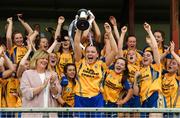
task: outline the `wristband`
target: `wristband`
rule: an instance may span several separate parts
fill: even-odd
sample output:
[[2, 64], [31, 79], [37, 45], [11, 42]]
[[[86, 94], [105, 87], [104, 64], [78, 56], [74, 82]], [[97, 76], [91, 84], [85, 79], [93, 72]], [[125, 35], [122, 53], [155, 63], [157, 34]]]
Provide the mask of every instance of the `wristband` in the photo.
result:
[[60, 93], [59, 93], [55, 95], [53, 93], [52, 96], [54, 99], [58, 99], [58, 98], [60, 95]]

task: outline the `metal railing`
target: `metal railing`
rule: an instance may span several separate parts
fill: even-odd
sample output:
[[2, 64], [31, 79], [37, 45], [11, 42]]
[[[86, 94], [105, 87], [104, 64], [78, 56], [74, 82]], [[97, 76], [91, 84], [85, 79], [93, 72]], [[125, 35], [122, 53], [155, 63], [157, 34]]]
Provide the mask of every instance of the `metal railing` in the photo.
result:
[[134, 115], [134, 114], [138, 115], [135, 117], [142, 117], [144, 118], [149, 117], [149, 114], [154, 113], [152, 114], [158, 115], [162, 117], [168, 118], [175, 117], [180, 117], [179, 112], [180, 114], [180, 109], [178, 108], [63, 108], [60, 107], [56, 108], [0, 108], [1, 117], [19, 117], [19, 118], [23, 116], [22, 114], [42, 114], [42, 118], [46, 118], [50, 117], [48, 115], [52, 113], [56, 113], [57, 115], [57, 117], [65, 117], [69, 118], [74, 117], [78, 118], [79, 117], [84, 118], [88, 117], [93, 118], [99, 117], [98, 118], [104, 117], [102, 118], [109, 117], [114, 117], [112, 118], [121, 117], [130, 117]]

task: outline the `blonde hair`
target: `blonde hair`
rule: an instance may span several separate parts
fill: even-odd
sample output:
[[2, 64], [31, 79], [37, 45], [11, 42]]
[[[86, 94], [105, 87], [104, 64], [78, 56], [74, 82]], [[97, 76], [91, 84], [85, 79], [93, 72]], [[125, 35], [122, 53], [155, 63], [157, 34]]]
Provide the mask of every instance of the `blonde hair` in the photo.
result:
[[31, 69], [35, 69], [36, 67], [37, 60], [43, 58], [48, 58], [49, 54], [47, 51], [39, 49], [39, 50], [36, 51], [30, 61], [30, 67]]
[[[60, 60], [58, 54], [55, 52], [53, 52], [49, 54], [48, 62], [50, 60], [50, 56], [51, 54], [55, 54], [57, 59], [57, 61], [55, 67], [55, 68], [58, 67], [58, 64]], [[52, 70], [52, 68], [49, 62], [48, 64], [48, 70]]]

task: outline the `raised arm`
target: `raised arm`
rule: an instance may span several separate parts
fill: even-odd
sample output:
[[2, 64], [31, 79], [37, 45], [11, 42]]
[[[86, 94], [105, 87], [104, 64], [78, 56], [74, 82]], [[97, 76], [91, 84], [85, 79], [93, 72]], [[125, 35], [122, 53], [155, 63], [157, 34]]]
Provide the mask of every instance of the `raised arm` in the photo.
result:
[[22, 17], [23, 14], [17, 14], [18, 19], [22, 25], [28, 33], [28, 36], [32, 34], [33, 32], [33, 30], [28, 23], [23, 20]]
[[8, 69], [3, 71], [2, 76], [2, 78], [6, 78], [10, 76], [11, 76], [12, 73], [15, 72], [15, 68], [12, 62], [7, 56], [4, 51], [3, 47], [0, 47], [0, 56], [4, 58], [4, 60], [5, 66], [6, 64]]
[[8, 67], [10, 70], [15, 71], [16, 70], [12, 62], [5, 53], [4, 51], [3, 54], [2, 54], [4, 58], [5, 62], [5, 63]]
[[109, 66], [112, 62], [115, 56], [118, 52], [118, 50], [116, 42], [113, 36], [111, 26], [106, 22], [104, 25], [105, 31], [108, 35], [110, 42], [111, 47], [111, 51], [108, 55], [107, 53], [106, 60], [106, 65]]
[[120, 54], [117, 54], [121, 57], [123, 57], [123, 48], [124, 38], [125, 36], [127, 31], [127, 27], [125, 26], [124, 25], [121, 29], [121, 34], [119, 39], [118, 40], [118, 53]]
[[111, 52], [111, 47], [109, 38], [108, 33], [104, 33], [104, 46], [102, 50], [104, 55], [102, 56], [107, 57], [105, 56]]
[[36, 39], [36, 38], [39, 34], [40, 33], [36, 30], [34, 30], [34, 32], [30, 35], [28, 36], [30, 41], [34, 44], [34, 42]]
[[101, 33], [99, 28], [95, 20], [92, 22], [92, 25], [94, 29], [95, 38], [96, 42], [100, 43], [101, 41]]
[[151, 26], [147, 23], [144, 23], [144, 28], [147, 32], [150, 37], [151, 38], [147, 37], [146, 36], [146, 41], [149, 45], [151, 48], [153, 52], [154, 62], [155, 60], [156, 64], [160, 64], [160, 54], [159, 54], [157, 42], [151, 30]]
[[89, 27], [89, 28], [82, 32], [82, 34], [81, 43], [87, 42], [86, 41], [88, 38], [88, 34], [90, 31], [91, 27]]
[[59, 40], [56, 38], [60, 36], [61, 27], [63, 23], [65, 20], [63, 16], [60, 16], [58, 19], [58, 24], [56, 29], [54, 41], [52, 45], [51, 45], [47, 51], [49, 53], [51, 53], [54, 49], [56, 46], [58, 42], [57, 40]]
[[12, 30], [13, 24], [12, 17], [11, 17], [7, 19], [8, 24], [7, 27], [6, 37], [7, 43], [6, 41], [7, 49], [10, 50], [11, 49], [13, 45], [12, 40]]
[[96, 42], [100, 43], [101, 41], [101, 33], [99, 28], [95, 20], [95, 17], [91, 11], [90, 10], [88, 11], [89, 15], [89, 19], [88, 20], [91, 26], [87, 29], [88, 30], [83, 31], [81, 42], [85, 42], [86, 39], [87, 41], [87, 37], [90, 31], [93, 30], [94, 35], [95, 39]]
[[117, 26], [116, 18], [114, 16], [110, 16], [109, 19], [113, 27], [114, 32], [115, 36], [115, 39], [118, 41], [120, 37], [119, 34]]
[[57, 27], [55, 33], [54, 39], [57, 39], [58, 35], [60, 38], [61, 27], [65, 20], [66, 19], [62, 16], [61, 15], [58, 19], [58, 22]]
[[94, 30], [94, 35], [96, 42], [100, 43], [101, 41], [101, 33], [99, 27], [96, 22], [95, 19], [95, 17], [93, 13], [89, 10], [88, 12], [89, 14], [90, 19], [89, 17], [89, 23], [92, 24], [93, 32]]
[[170, 53], [169, 49], [170, 51], [170, 47], [168, 47], [164, 52], [161, 56], [160, 54], [160, 57], [162, 62], [167, 55], [168, 54]]
[[[82, 44], [84, 41], [85, 43], [88, 38], [88, 35], [90, 32], [92, 28], [91, 25], [93, 23], [95, 16], [94, 18], [91, 14], [90, 17], [88, 20], [90, 25], [89, 28], [82, 32], [82, 36], [81, 40]], [[89, 10], [89, 12], [90, 12], [90, 11]], [[96, 38], [96, 37], [95, 36], [95, 38]]]
[[48, 53], [52, 53], [58, 42], [57, 39], [54, 39], [54, 41], [52, 45], [51, 45], [47, 51]]
[[22, 74], [25, 70], [24, 66], [26, 61], [27, 61], [28, 58], [32, 50], [32, 47], [29, 40], [27, 40], [28, 48], [28, 50], [24, 56], [21, 60], [18, 67], [17, 72], [17, 76], [19, 79], [22, 75]]
[[33, 50], [36, 51], [35, 44], [36, 37], [40, 34], [39, 33], [37, 30], [33, 30], [35, 31], [29, 36], [27, 36], [28, 39], [30, 44], [31, 44]]
[[170, 51], [175, 60], [179, 63], [177, 64], [180, 65], [180, 57], [175, 53], [174, 48], [175, 50], [175, 45], [173, 41], [170, 43]]
[[78, 29], [77, 29], [75, 34], [74, 41], [74, 52], [75, 60], [76, 62], [80, 61], [80, 60], [82, 57], [82, 48], [80, 47], [80, 43], [82, 31]]

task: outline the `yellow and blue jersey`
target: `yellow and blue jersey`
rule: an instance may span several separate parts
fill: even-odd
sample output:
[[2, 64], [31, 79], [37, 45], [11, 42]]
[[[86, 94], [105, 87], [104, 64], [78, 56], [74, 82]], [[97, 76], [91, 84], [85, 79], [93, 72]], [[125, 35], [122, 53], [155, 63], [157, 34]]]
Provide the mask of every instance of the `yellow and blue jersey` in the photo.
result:
[[156, 90], [158, 93], [162, 93], [161, 82], [162, 82], [161, 79], [162, 79], [161, 77], [161, 73], [162, 69], [160, 68], [162, 68], [160, 64], [156, 65], [158, 64], [153, 64], [153, 65], [146, 67], [142, 67], [140, 68], [140, 72], [142, 76], [142, 77], [139, 84], [141, 85], [139, 85], [140, 87], [140, 91], [139, 95], [140, 93], [141, 102], [145, 101], [148, 97], [150, 97]]
[[136, 72], [140, 70], [140, 65], [135, 64], [137, 63], [133, 64], [128, 63], [129, 77], [130, 75], [129, 80], [132, 85], [134, 82], [134, 77]]
[[74, 61], [73, 57], [73, 53], [71, 52], [67, 53], [57, 53], [59, 61], [60, 69], [62, 73], [63, 71], [64, 66], [68, 63], [73, 63], [73, 59]]
[[107, 75], [105, 79], [104, 86], [104, 93], [103, 93], [105, 101], [108, 102], [116, 103], [119, 98], [122, 91], [130, 89], [130, 86], [127, 80], [126, 79], [123, 83], [122, 80], [123, 74], [118, 74], [114, 72], [116, 71], [112, 70], [108, 70], [110, 71], [107, 71], [106, 75], [107, 73]]
[[21, 101], [19, 104], [19, 97], [13, 95], [13, 93], [19, 93], [19, 89], [20, 83], [19, 79], [13, 78], [15, 77], [11, 77], [7, 79], [6, 87], [5, 94], [5, 98], [7, 103], [7, 107], [20, 107], [21, 105]]
[[163, 76], [162, 83], [162, 87], [163, 95], [165, 96], [168, 109], [169, 108], [180, 108], [180, 97], [179, 88], [179, 84], [180, 76], [177, 76], [177, 74], [173, 74], [165, 73]]
[[86, 97], [92, 97], [98, 95], [101, 91], [103, 78], [104, 72], [105, 72], [107, 68], [106, 64], [102, 61], [101, 60], [97, 60], [95, 63], [91, 64], [86, 63], [85, 60], [86, 59], [82, 59], [78, 62], [76, 62], [76, 66], [77, 70], [78, 79], [76, 79], [76, 84], [74, 90], [75, 94], [79, 96]]
[[61, 80], [62, 70], [60, 67], [60, 65], [56, 65], [55, 68], [55, 72], [57, 73], [59, 80]]
[[27, 51], [27, 48], [25, 47], [13, 46], [11, 50], [10, 51], [10, 55], [13, 62], [13, 63], [17, 63], [16, 64], [21, 61], [22, 57], [23, 58]]
[[63, 87], [62, 92], [62, 97], [63, 99], [69, 106], [74, 107], [74, 95], [75, 95], [73, 90], [75, 85], [75, 83], [70, 79], [68, 79], [68, 84], [67, 85]]
[[0, 107], [3, 108], [1, 107], [6, 107], [7, 106], [6, 103], [5, 96], [4, 96], [6, 88], [5, 89], [6, 80], [2, 78], [2, 72], [0, 72]]

